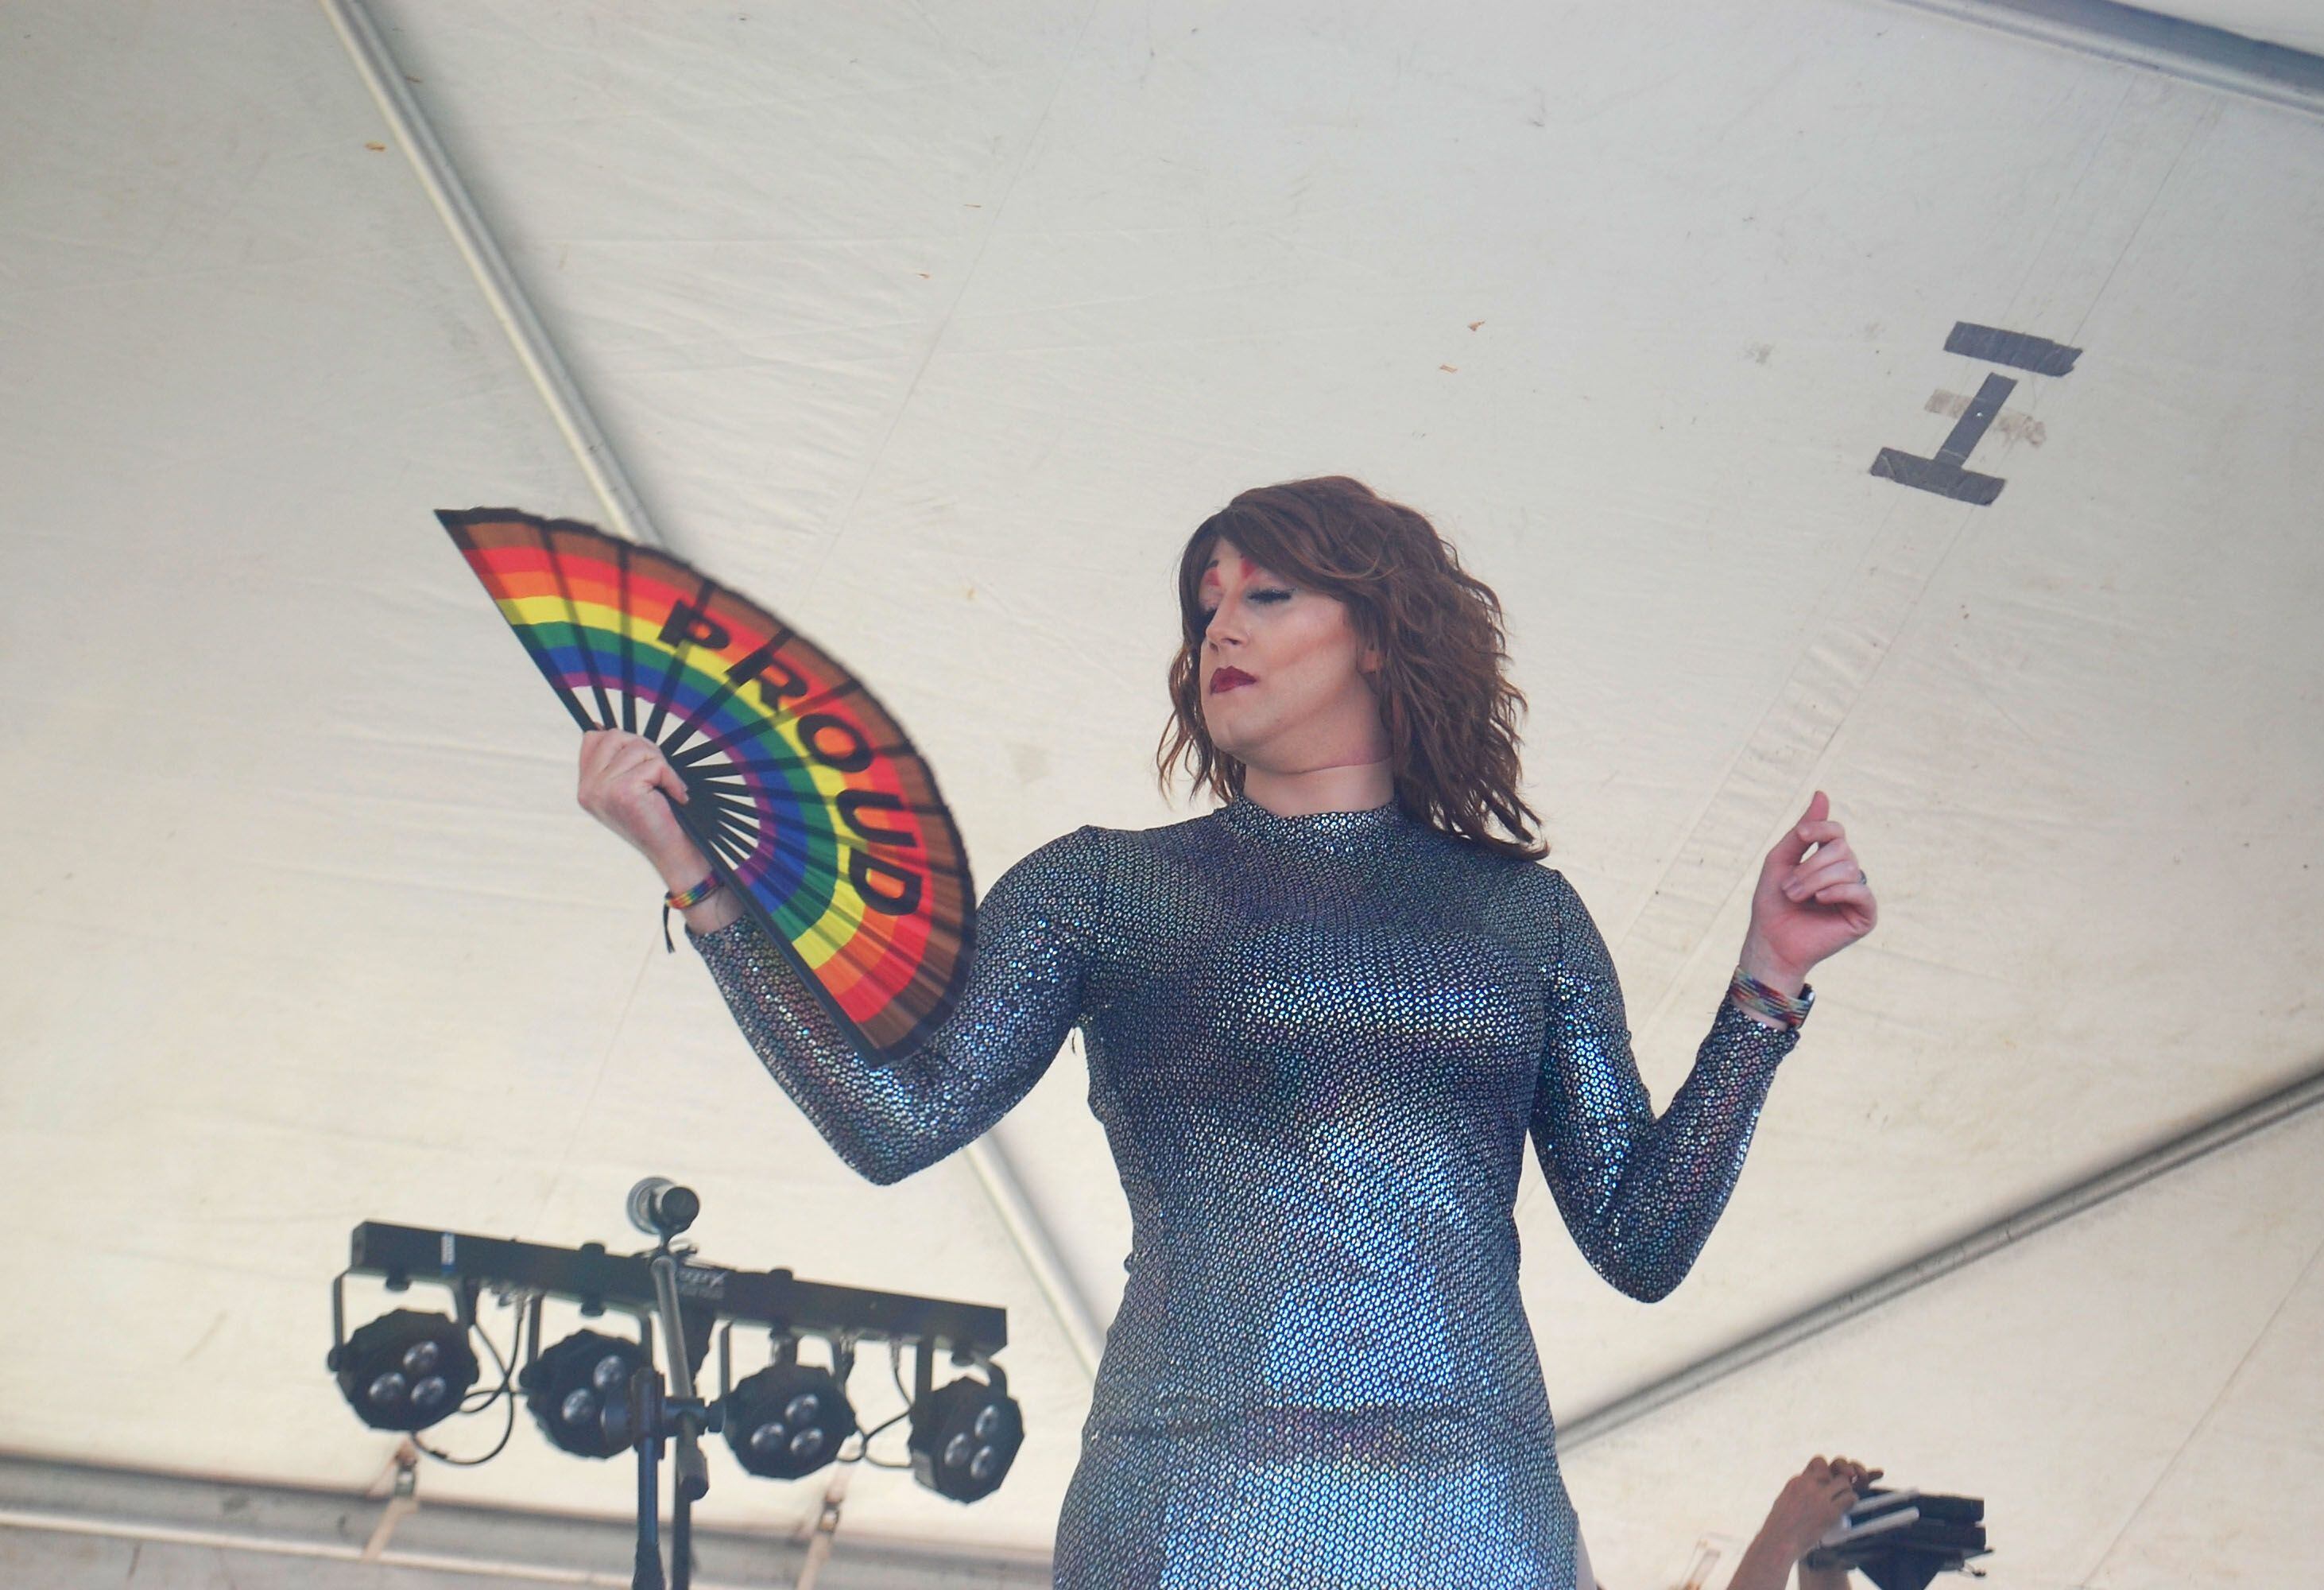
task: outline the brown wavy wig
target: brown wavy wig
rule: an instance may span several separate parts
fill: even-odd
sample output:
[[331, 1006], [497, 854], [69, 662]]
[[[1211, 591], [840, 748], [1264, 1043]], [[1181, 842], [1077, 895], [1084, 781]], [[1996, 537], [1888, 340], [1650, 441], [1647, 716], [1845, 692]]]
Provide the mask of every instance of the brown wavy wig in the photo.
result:
[[1246, 766], [1213, 745], [1204, 723], [1199, 695], [1204, 622], [1199, 583], [1215, 541], [1223, 538], [1271, 573], [1342, 602], [1363, 644], [1379, 652], [1381, 667], [1368, 675], [1391, 747], [1395, 800], [1406, 814], [1443, 832], [1513, 856], [1536, 859], [1549, 849], [1535, 834], [1539, 819], [1520, 796], [1519, 726], [1526, 698], [1506, 677], [1508, 657], [1500, 602], [1489, 587], [1461, 569], [1457, 555], [1419, 512], [1379, 496], [1353, 478], [1328, 476], [1245, 490], [1198, 527], [1184, 550], [1177, 576], [1183, 640], [1167, 674], [1174, 713], [1157, 748], [1158, 773], [1166, 792], [1182, 763], [1195, 788], [1229, 800], [1243, 791]]

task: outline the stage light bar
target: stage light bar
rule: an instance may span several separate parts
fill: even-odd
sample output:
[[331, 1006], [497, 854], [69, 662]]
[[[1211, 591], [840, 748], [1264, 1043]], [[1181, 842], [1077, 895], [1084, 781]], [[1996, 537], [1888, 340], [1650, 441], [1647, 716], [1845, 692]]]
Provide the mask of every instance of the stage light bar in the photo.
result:
[[[921, 1484], [962, 1502], [977, 1501], [1000, 1486], [1024, 1440], [1023, 1416], [991, 1354], [1007, 1345], [1006, 1312], [997, 1308], [799, 1280], [787, 1270], [748, 1271], [706, 1262], [672, 1240], [699, 1214], [699, 1198], [667, 1178], [649, 1178], [632, 1189], [629, 1214], [660, 1242], [649, 1252], [616, 1255], [596, 1242], [569, 1249], [449, 1231], [364, 1222], [352, 1233], [349, 1267], [331, 1283], [333, 1348], [327, 1361], [352, 1410], [373, 1428], [419, 1432], [456, 1413], [483, 1413], [503, 1396], [523, 1400], [544, 1437], [564, 1452], [601, 1460], [632, 1451], [641, 1470], [641, 1563], [655, 1535], [651, 1499], [661, 1464], [670, 1464], [674, 1539], [688, 1539], [690, 1505], [709, 1489], [701, 1443], [722, 1431], [740, 1466], [755, 1476], [796, 1481], [841, 1461], [913, 1468]], [[846, 1391], [860, 1343], [886, 1342], [902, 1389], [901, 1354], [911, 1353], [915, 1370], [900, 1411], [866, 1432]], [[423, 1282], [452, 1292], [450, 1315], [397, 1308], [349, 1335], [346, 1329], [346, 1288], [352, 1276], [378, 1276], [392, 1294]], [[541, 1309], [552, 1299], [576, 1303], [586, 1319], [611, 1313], [635, 1317], [641, 1340], [584, 1328], [542, 1349]], [[775, 1362], [737, 1383], [730, 1382], [728, 1344], [737, 1325], [766, 1327], [775, 1339]], [[519, 1310], [512, 1351], [504, 1361], [477, 1321], [486, 1292], [500, 1308]], [[870, 1437], [908, 1419], [909, 1462], [896, 1464], [869, 1453]], [[714, 1336], [719, 1341], [719, 1396], [697, 1392], [696, 1379]], [[936, 1391], [933, 1369], [944, 1358], [978, 1372]], [[799, 1344], [809, 1337], [828, 1345], [829, 1367], [799, 1363]], [[485, 1350], [493, 1351], [493, 1394], [473, 1396]], [[489, 1462], [506, 1444], [470, 1458], [420, 1447], [447, 1463]]]

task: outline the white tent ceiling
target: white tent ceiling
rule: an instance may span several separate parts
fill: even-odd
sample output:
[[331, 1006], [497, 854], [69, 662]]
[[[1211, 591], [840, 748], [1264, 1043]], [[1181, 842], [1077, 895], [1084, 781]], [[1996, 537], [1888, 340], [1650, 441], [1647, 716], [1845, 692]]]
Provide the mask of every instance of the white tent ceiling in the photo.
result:
[[[1821, 787], [1881, 890], [1880, 932], [1830, 966], [1729, 1214], [1690, 1281], [1648, 1308], [1591, 1277], [1528, 1172], [1526, 1288], [1554, 1402], [1572, 1414], [1616, 1397], [2319, 1059], [2324, 841], [2324, 551], [2314, 507], [2324, 363], [2324, 123], [2314, 114], [1883, 0], [1662, 6], [1009, 4], [673, 7], [383, 0], [385, 42], [662, 531], [867, 673], [940, 770], [982, 879], [1066, 827], [1172, 820], [1150, 779], [1176, 545], [1242, 485], [1343, 470], [1428, 510], [1506, 600], [1532, 713], [1526, 764], [1554, 851], [1614, 947], [1647, 1081], [1668, 1096], [1732, 965], [1757, 855]], [[28, 1325], [0, 1360], [0, 1445], [59, 1457], [355, 1486], [386, 1457], [322, 1376], [326, 1283], [357, 1219], [616, 1243], [620, 1193], [650, 1170], [700, 1188], [708, 1254], [835, 1280], [1006, 1303], [1033, 1439], [1004, 1491], [964, 1511], [877, 1473], [855, 1480], [851, 1531], [1045, 1546], [1087, 1403], [1084, 1373], [973, 1175], [956, 1160], [886, 1190], [855, 1181], [757, 1069], [692, 956], [661, 954], [650, 874], [572, 806], [570, 732], [430, 517], [482, 502], [604, 516], [326, 17], [309, 5], [11, 5], [0, 11], [0, 774], [10, 791], [0, 922], [0, 1254]], [[1990, 1500], [1997, 1586], [2299, 1584], [2318, 1472], [2319, 1127], [2266, 1135], [1571, 1454], [1570, 1481], [1610, 1586], [1666, 1583], [1701, 1531], [1747, 1534], [1789, 1466], [1834, 1445]], [[1127, 1220], [1070, 1051], [1000, 1135], [1085, 1296], [1111, 1309]], [[1871, 476], [1880, 447], [1931, 453], [1991, 365], [1942, 351], [1960, 319], [2082, 347], [2070, 376], [2024, 374], [1971, 465], [2009, 483], [1978, 508]], [[630, 1475], [564, 1459], [524, 1431], [491, 1466], [425, 1474], [429, 1494], [618, 1514]], [[817, 1489], [751, 1484], [725, 1466], [710, 1516], [782, 1523], [813, 1512]], [[2186, 16], [2312, 48], [2307, 8], [2219, 0]]]

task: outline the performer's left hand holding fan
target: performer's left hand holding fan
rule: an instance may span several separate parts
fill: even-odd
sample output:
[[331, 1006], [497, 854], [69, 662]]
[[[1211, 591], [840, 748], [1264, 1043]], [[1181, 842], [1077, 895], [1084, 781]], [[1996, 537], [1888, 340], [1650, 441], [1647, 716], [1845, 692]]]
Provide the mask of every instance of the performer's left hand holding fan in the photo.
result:
[[861, 683], [771, 614], [676, 559], [583, 525], [498, 508], [438, 514], [579, 727], [622, 729], [655, 742], [689, 793], [670, 808], [742, 905], [868, 1055], [889, 1060], [911, 1052], [950, 1012], [967, 973], [974, 896], [963, 846], [929, 769], [896, 723]]

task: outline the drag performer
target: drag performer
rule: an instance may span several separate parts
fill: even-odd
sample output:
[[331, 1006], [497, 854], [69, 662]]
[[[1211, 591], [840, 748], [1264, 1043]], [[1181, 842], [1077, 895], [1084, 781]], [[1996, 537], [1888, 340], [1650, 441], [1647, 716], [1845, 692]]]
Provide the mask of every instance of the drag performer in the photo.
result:
[[1336, 1590], [1573, 1590], [1580, 1551], [1536, 1347], [1520, 1304], [1514, 1203], [1528, 1135], [1568, 1229], [1596, 1271], [1631, 1297], [1658, 1300], [1689, 1271], [1735, 1185], [1761, 1105], [1813, 999], [1805, 974], [1873, 927], [1877, 907], [1821, 791], [1762, 865], [1738, 965], [1684, 1084], [1657, 1119], [1634, 1060], [1616, 969], [1587, 908], [1545, 854], [1518, 788], [1518, 692], [1506, 679], [1500, 606], [1419, 513], [1339, 476], [1248, 490], [1194, 532], [1177, 572], [1184, 641], [1168, 678], [1175, 715], [1159, 758], [1224, 802], [1208, 816], [1140, 832], [1081, 827], [1010, 867], [979, 906], [970, 979], [953, 1015], [917, 1057], [882, 1068], [859, 1056], [759, 929], [725, 898], [662, 800], [686, 792], [652, 743], [612, 730], [589, 735], [581, 755], [580, 801], [654, 862], [744, 1033], [768, 1068], [848, 1165], [881, 1184], [909, 1175], [983, 1134], [1031, 1088], [1076, 1025], [1084, 1035], [1093, 1109], [1105, 1128], [1133, 1217], [1132, 1252], [1056, 1539], [1055, 1582], [1065, 1590], [1336, 1586]]

